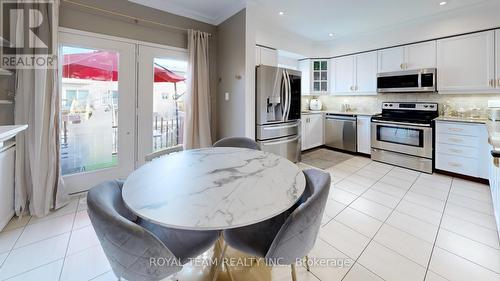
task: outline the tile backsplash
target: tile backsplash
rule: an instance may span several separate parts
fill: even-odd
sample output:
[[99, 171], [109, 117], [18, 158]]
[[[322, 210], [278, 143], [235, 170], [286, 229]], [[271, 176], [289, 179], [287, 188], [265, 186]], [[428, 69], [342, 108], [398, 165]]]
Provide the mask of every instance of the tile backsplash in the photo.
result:
[[[349, 104], [354, 111], [371, 112], [375, 112], [380, 111], [382, 102], [435, 102], [439, 103], [440, 111], [440, 115], [449, 115], [464, 114], [460, 117], [470, 117], [473, 115], [478, 115], [483, 118], [487, 116], [486, 110], [488, 105], [488, 100], [500, 99], [500, 95], [495, 94], [460, 95], [417, 93], [411, 94], [381, 94], [374, 96], [338, 96], [326, 95], [318, 96], [322, 103], [325, 110], [341, 111], [341, 104]], [[302, 105], [303, 109], [308, 109], [309, 101], [313, 96], [302, 97]]]

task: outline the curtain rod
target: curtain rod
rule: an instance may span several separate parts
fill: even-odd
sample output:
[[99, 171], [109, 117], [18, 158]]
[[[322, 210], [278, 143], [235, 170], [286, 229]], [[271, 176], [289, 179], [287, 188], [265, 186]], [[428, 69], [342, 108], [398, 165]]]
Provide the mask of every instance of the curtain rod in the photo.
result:
[[[182, 31], [187, 32], [189, 29], [167, 24], [162, 23], [146, 19], [136, 17], [116, 12], [100, 8], [94, 6], [68, 0], [63, 0], [63, 2], [66, 2], [75, 5], [94, 10], [110, 14], [127, 18], [133, 20], [137, 23], [140, 21], [168, 28]], [[208, 33], [208, 37], [212, 37], [212, 34]]]

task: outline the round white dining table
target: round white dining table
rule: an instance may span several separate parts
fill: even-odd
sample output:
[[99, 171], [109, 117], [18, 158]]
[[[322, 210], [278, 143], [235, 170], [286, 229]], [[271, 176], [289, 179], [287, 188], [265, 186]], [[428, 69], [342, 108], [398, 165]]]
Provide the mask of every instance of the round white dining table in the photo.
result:
[[189, 230], [222, 230], [245, 226], [260, 222], [273, 217], [287, 210], [297, 202], [305, 189], [306, 181], [302, 170], [292, 162], [278, 155], [260, 151], [241, 148], [206, 148], [178, 152], [158, 158], [142, 166], [131, 174], [125, 181], [122, 192], [123, 200], [129, 209], [141, 218], [166, 227]]

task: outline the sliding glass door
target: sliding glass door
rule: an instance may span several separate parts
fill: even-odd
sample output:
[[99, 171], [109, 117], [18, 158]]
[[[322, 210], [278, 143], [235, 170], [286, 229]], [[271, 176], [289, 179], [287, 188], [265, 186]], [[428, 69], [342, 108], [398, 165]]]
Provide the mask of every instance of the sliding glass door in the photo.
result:
[[136, 45], [129, 43], [64, 32], [60, 32], [60, 67], [61, 71], [60, 84], [61, 97], [60, 110], [61, 117], [60, 126], [61, 166], [63, 178], [70, 193], [84, 191], [103, 181], [118, 178], [125, 178], [134, 168], [135, 152], [135, 92], [136, 86], [135, 53]]
[[184, 121], [184, 97], [186, 90], [187, 55], [185, 51], [176, 49], [171, 49], [139, 45], [138, 50], [138, 155], [137, 161], [139, 165], [143, 164], [145, 156], [150, 153], [166, 148], [182, 144]]

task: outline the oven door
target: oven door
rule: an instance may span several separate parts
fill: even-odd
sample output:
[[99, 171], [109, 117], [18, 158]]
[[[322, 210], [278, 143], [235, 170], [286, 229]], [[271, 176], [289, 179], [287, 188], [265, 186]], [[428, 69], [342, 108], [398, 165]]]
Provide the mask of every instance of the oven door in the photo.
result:
[[432, 158], [433, 150], [433, 129], [431, 125], [427, 124], [419, 124], [372, 120], [371, 140], [372, 148], [391, 151], [421, 157]]

